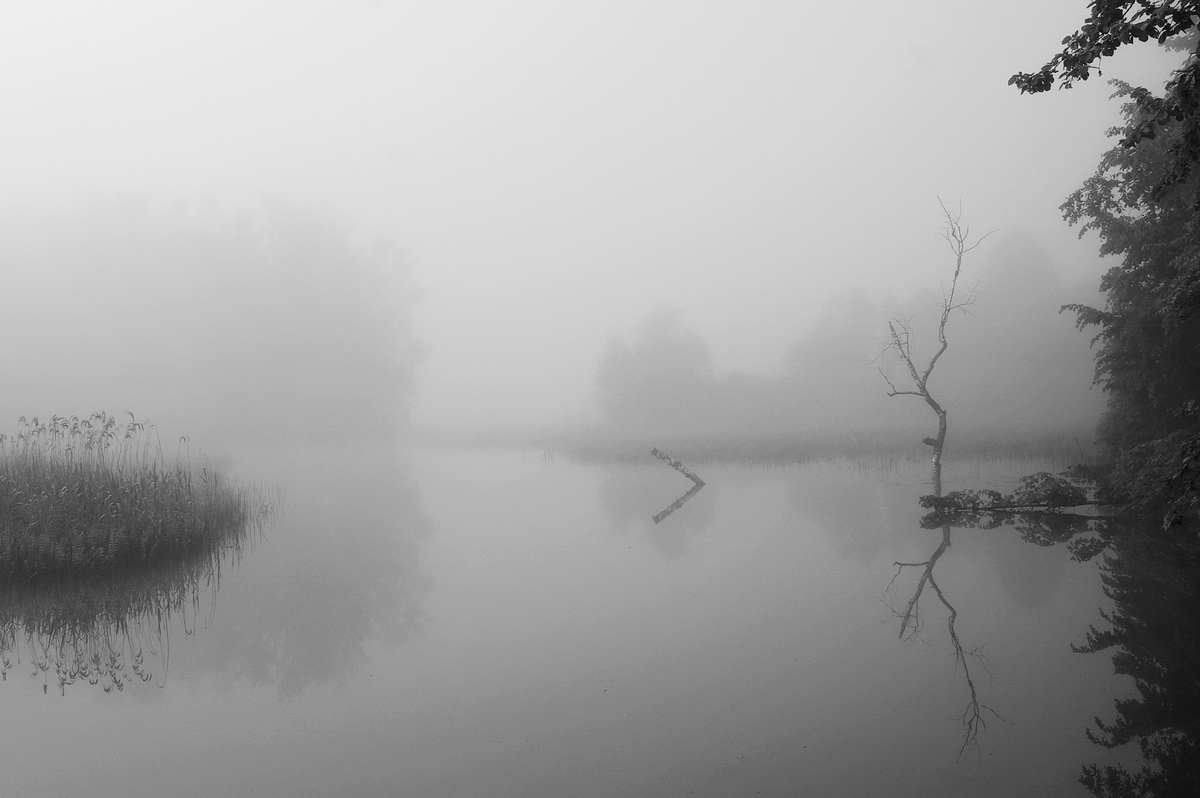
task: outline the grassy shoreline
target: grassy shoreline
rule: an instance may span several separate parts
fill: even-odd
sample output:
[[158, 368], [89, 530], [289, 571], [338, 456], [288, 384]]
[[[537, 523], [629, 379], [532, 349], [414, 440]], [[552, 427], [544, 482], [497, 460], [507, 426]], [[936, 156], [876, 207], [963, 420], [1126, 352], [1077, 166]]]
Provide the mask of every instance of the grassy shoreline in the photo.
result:
[[[828, 459], [908, 460], [928, 458], [930, 450], [921, 440], [930, 431], [924, 428], [831, 432], [793, 431], [739, 433], [711, 432], [634, 431], [598, 426], [550, 429], [424, 430], [413, 436], [417, 443], [446, 448], [479, 449], [540, 449], [546, 453], [584, 462], [623, 462], [643, 460], [653, 446], [689, 463], [729, 463], [796, 464]], [[1091, 431], [1080, 428], [1067, 430], [987, 431], [955, 431], [946, 455], [956, 458], [1028, 458], [1047, 457], [1072, 462], [1090, 462], [1094, 456]]]
[[120, 423], [103, 412], [86, 419], [55, 417], [46, 422], [20, 420], [17, 435], [0, 435], [0, 575], [23, 580], [51, 575], [93, 572], [193, 555], [221, 546], [264, 517], [270, 506], [254, 491], [223, 480], [206, 466], [195, 472], [186, 462], [166, 463], [152, 429], [130, 417], [127, 423]]

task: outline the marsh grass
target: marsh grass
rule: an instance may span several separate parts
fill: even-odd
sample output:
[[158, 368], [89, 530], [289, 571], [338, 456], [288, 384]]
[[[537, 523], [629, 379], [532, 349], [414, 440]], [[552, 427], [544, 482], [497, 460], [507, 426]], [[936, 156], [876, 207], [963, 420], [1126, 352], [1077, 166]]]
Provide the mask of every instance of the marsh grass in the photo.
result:
[[0, 435], [0, 574], [14, 580], [87, 573], [204, 554], [262, 520], [270, 506], [257, 493], [224, 480], [206, 466], [195, 472], [187, 462], [166, 463], [153, 429], [132, 418], [122, 424], [106, 414], [94, 414], [89, 419], [54, 417], [46, 422], [20, 420], [16, 436]]

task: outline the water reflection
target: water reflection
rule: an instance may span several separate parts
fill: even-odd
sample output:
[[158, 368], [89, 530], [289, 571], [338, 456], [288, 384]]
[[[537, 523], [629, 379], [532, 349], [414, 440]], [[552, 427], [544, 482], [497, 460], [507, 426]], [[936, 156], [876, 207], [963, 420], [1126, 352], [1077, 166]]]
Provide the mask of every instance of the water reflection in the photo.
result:
[[982, 645], [966, 649], [959, 636], [957, 626], [958, 612], [934, 578], [934, 568], [951, 544], [951, 527], [944, 524], [940, 543], [925, 562], [895, 562], [896, 573], [888, 587], [889, 592], [906, 568], [920, 569], [919, 582], [901, 612], [893, 610], [900, 620], [899, 638], [903, 640], [916, 638], [920, 627], [920, 600], [927, 586], [933, 590], [938, 600], [947, 611], [947, 628], [956, 664], [961, 670], [970, 695], [965, 708], [958, 719], [964, 727], [963, 740], [958, 753], [959, 759], [968, 748], [979, 749], [978, 740], [979, 733], [986, 728], [988, 717], [1004, 720], [995, 710], [980, 701], [979, 694], [972, 671], [972, 661], [983, 666]]
[[1114, 672], [1134, 679], [1135, 697], [1115, 700], [1115, 720], [1094, 719], [1095, 730], [1087, 730], [1088, 740], [1114, 750], [1136, 742], [1143, 760], [1131, 770], [1122, 765], [1084, 765], [1079, 781], [1095, 796], [1148, 796], [1193, 795], [1200, 791], [1200, 549], [1194, 528], [1165, 533], [1156, 524], [1140, 525], [1125, 520], [1111, 520], [1101, 528], [1101, 542], [1106, 548], [1101, 570], [1104, 593], [1116, 603], [1112, 613], [1101, 612], [1106, 629], [1089, 628], [1084, 646], [1071, 645], [1078, 654], [1111, 651]]
[[433, 528], [421, 511], [417, 490], [402, 452], [391, 447], [372, 448], [308, 449], [291, 452], [285, 463], [264, 466], [286, 479], [285, 510], [255, 557], [222, 585], [219, 620], [195, 640], [175, 672], [231, 684], [240, 680], [277, 689], [280, 697], [291, 698], [313, 685], [339, 683], [367, 660], [372, 643], [397, 644], [420, 629], [423, 616], [421, 601], [432, 585], [420, 570], [420, 550]]
[[258, 528], [249, 523], [232, 529], [206, 550], [179, 558], [90, 575], [60, 576], [27, 580], [9, 580], [0, 593], [0, 675], [4, 678], [19, 665], [29, 665], [35, 678], [41, 676], [45, 692], [53, 679], [63, 695], [67, 686], [83, 680], [106, 691], [122, 691], [130, 681], [166, 680], [169, 627], [175, 618], [189, 634], [196, 629], [203, 596], [216, 594], [223, 562], [238, 562], [246, 539]]
[[[1027, 477], [1013, 494], [1005, 496], [989, 491], [964, 491], [944, 497], [923, 497], [922, 504], [933, 509], [922, 521], [922, 527], [942, 527], [945, 542], [926, 563], [897, 564], [925, 567], [929, 583], [951, 612], [952, 638], [954, 613], [932, 578], [932, 568], [949, 542], [950, 526], [980, 529], [1014, 528], [1024, 541], [1043, 547], [1063, 545], [1079, 563], [1103, 554], [1101, 577], [1104, 594], [1115, 603], [1112, 612], [1099, 612], [1106, 628], [1088, 627], [1085, 645], [1070, 645], [1074, 652], [1091, 654], [1110, 651], [1114, 673], [1133, 679], [1134, 695], [1115, 700], [1115, 720], [1096, 719], [1086, 738], [1107, 749], [1123, 749], [1135, 742], [1142, 758], [1135, 765], [1091, 764], [1083, 766], [1079, 780], [1091, 794], [1103, 797], [1189, 795], [1200, 793], [1200, 547], [1196, 529], [1180, 528], [1164, 533], [1159, 523], [1142, 523], [1136, 518], [1109, 515], [1094, 490], [1070, 473], [1052, 476], [1044, 473]], [[920, 586], [910, 605], [919, 598]]]
[[788, 482], [789, 502], [795, 510], [815, 522], [831, 546], [842, 556], [852, 558], [864, 567], [870, 565], [885, 551], [892, 550], [907, 537], [915, 519], [910, 487], [881, 479], [869, 480], [862, 468], [845, 463], [826, 462], [807, 467]]
[[[951, 526], [968, 526], [970, 521], [965, 514], [955, 516], [946, 512], [944, 506], [941, 459], [941, 442], [932, 443], [926, 438], [926, 443], [933, 445], [932, 474], [933, 494], [919, 499], [922, 506], [931, 506], [936, 509], [920, 520], [923, 528], [940, 528], [942, 535], [941, 543], [924, 562], [893, 562], [897, 570], [888, 587], [889, 592], [906, 568], [921, 569], [918, 583], [902, 612], [895, 612], [900, 620], [899, 639], [912, 639], [917, 635], [920, 625], [920, 600], [926, 588], [930, 587], [947, 612], [948, 633], [956, 665], [961, 668], [969, 695], [966, 706], [958, 719], [963, 727], [963, 740], [958, 752], [959, 759], [968, 748], [974, 747], [979, 754], [978, 736], [986, 727], [988, 717], [1005, 721], [996, 711], [980, 701], [979, 694], [971, 668], [971, 659], [987, 668], [982, 658], [983, 645], [967, 649], [960, 639], [957, 628], [958, 612], [934, 578], [934, 569], [951, 544]], [[963, 492], [953, 492], [952, 497]], [[942, 432], [944, 437], [944, 416]]]
[[[419, 509], [417, 490], [401, 452], [389, 446], [376, 449], [309, 449], [290, 452], [283, 462], [272, 454], [254, 469], [278, 476], [285, 489], [281, 509], [267, 530], [244, 529], [204, 555], [145, 568], [85, 577], [6, 584], [0, 594], [0, 676], [27, 666], [49, 686], [90, 682], [110, 692], [140, 681], [166, 685], [169, 659], [170, 681], [204, 679], [228, 686], [240, 681], [275, 689], [287, 699], [314, 685], [338, 683], [366, 661], [373, 643], [398, 644], [421, 627], [421, 600], [431, 585], [419, 568], [420, 548], [432, 528]], [[253, 556], [241, 556], [249, 540], [254, 540]]]
[[716, 507], [714, 486], [708, 485], [702, 493], [695, 484], [679, 502], [680, 506], [666, 516], [655, 520], [671, 497], [679, 496], [681, 478], [669, 470], [655, 465], [619, 466], [606, 469], [600, 487], [601, 505], [611, 527], [620, 534], [633, 533], [646, 540], [668, 558], [680, 557], [688, 552], [692, 540], [712, 524]]

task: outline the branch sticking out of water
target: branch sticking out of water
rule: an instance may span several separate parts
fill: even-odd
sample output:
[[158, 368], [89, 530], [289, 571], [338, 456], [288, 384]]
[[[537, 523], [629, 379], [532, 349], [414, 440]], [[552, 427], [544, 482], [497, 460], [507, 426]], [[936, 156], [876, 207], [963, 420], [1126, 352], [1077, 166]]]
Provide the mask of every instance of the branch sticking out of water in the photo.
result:
[[673, 468], [681, 473], [694, 483], [693, 487], [668, 507], [653, 517], [653, 522], [657, 524], [681, 507], [705, 486], [705, 482], [679, 461], [666, 454], [657, 448], [652, 448], [651, 454], [667, 463]]
[[683, 474], [694, 483], [698, 487], [703, 487], [705, 482], [679, 461], [673, 458], [657, 448], [652, 448], [651, 453], [654, 456], [666, 462], [673, 468]]

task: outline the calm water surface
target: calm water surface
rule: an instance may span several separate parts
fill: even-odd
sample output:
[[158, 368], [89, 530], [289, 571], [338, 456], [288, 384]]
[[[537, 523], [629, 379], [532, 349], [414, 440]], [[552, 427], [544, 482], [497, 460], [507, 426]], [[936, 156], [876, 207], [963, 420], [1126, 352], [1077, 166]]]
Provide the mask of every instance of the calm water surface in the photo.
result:
[[[402, 796], [1085, 795], [1076, 780], [1083, 763], [1117, 761], [1084, 737], [1093, 716], [1111, 717], [1113, 698], [1130, 695], [1132, 681], [1114, 675], [1109, 655], [1071, 653], [1105, 607], [1097, 563], [1075, 563], [1064, 548], [1031, 546], [1010, 529], [953, 531], [951, 547], [936, 566], [936, 582], [957, 613], [956, 627], [988, 725], [965, 750], [961, 719], [971, 693], [947, 631], [947, 610], [931, 592], [921, 595], [919, 633], [901, 641], [899, 616], [917, 587], [919, 568], [897, 569], [894, 562], [925, 562], [943, 539], [940, 530], [920, 530], [917, 497], [929, 491], [926, 465], [693, 466], [708, 486], [657, 526], [650, 520], [692, 484], [650, 455], [639, 465], [587, 465], [520, 452], [307, 450], [243, 455], [225, 464], [243, 477], [282, 486], [284, 513], [210, 584], [192, 590], [160, 627], [152, 612], [113, 634], [142, 651], [146, 683], [126, 666], [123, 690], [79, 680], [60, 688], [55, 669], [17, 633], [1, 694], [7, 721], [0, 729], [5, 795], [108, 796]], [[1046, 463], [950, 463], [946, 487], [1008, 487]]]

